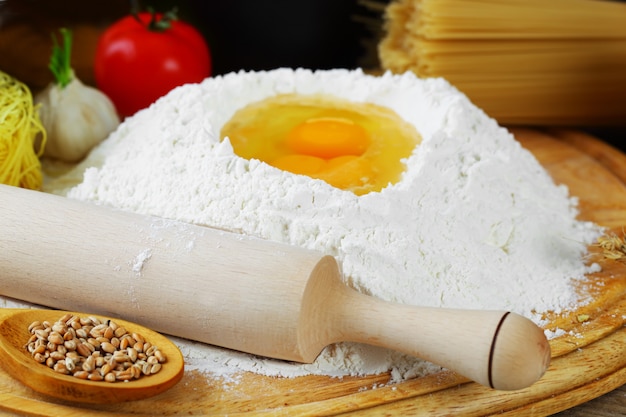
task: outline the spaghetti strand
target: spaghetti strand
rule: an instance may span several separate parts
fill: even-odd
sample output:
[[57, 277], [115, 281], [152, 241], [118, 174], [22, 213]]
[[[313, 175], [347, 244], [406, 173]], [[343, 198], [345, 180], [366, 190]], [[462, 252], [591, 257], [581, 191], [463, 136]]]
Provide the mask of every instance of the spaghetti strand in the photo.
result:
[[379, 44], [379, 56], [383, 68], [397, 73], [411, 71], [422, 77], [442, 77], [462, 91], [477, 105], [503, 124], [545, 124], [578, 126], [623, 124], [626, 119], [626, 3], [598, 0], [394, 0], [386, 9], [386, 35]]

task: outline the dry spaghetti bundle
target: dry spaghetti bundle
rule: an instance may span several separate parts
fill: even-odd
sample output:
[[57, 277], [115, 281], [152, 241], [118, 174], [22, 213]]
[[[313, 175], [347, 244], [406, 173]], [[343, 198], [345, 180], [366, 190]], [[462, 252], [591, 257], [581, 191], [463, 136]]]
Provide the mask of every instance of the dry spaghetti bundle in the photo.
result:
[[[39, 159], [40, 154], [45, 144], [46, 133], [40, 121], [37, 110], [34, 106], [31, 93], [27, 86], [8, 75], [0, 71], [0, 183], [32, 189], [39, 189], [42, 184], [42, 178], [41, 165]], [[35, 142], [41, 133], [41, 142], [39, 146], [40, 152], [35, 151]]]
[[412, 71], [422, 77], [444, 77], [467, 95], [491, 116], [505, 124], [538, 124], [581, 125], [626, 124], [626, 3], [594, 0], [395, 0], [386, 8], [386, 33], [379, 45], [379, 56], [383, 68], [396, 72]]

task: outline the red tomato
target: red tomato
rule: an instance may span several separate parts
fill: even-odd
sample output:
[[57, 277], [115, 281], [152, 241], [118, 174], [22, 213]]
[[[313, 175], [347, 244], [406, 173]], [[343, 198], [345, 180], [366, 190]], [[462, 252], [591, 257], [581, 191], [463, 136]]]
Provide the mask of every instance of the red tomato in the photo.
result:
[[[199, 82], [211, 75], [211, 61], [209, 48], [201, 34], [192, 26], [179, 20], [170, 20], [170, 27], [160, 32], [149, 27], [152, 17], [151, 12], [138, 13], [139, 22], [135, 16], [127, 16], [114, 23], [101, 35], [97, 47], [95, 61], [95, 77], [98, 88], [112, 100], [120, 116], [125, 117], [133, 114], [137, 111], [146, 107], [175, 87], [185, 84]], [[162, 19], [162, 15], [156, 14], [156, 20]]]

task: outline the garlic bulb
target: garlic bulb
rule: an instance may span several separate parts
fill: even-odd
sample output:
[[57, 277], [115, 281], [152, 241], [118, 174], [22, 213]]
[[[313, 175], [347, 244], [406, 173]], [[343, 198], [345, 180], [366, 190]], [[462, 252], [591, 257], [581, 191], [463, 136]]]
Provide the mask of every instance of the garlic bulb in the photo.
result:
[[95, 88], [83, 84], [78, 78], [74, 77], [64, 88], [55, 83], [49, 85], [35, 97], [35, 102], [40, 104], [40, 119], [47, 133], [47, 142], [42, 155], [67, 162], [77, 162], [83, 159], [92, 148], [108, 136], [119, 125], [120, 120], [110, 99], [103, 93]]
[[77, 162], [84, 158], [92, 148], [107, 137], [119, 125], [120, 121], [112, 102], [106, 95], [96, 88], [85, 85], [75, 76], [70, 64], [70, 59], [72, 44], [72, 34], [70, 30], [63, 28], [61, 32], [63, 42], [60, 46], [56, 38], [52, 36], [53, 46], [49, 67], [56, 80], [35, 96], [34, 102], [39, 106], [39, 116], [47, 135], [47, 140], [42, 155], [67, 162]]

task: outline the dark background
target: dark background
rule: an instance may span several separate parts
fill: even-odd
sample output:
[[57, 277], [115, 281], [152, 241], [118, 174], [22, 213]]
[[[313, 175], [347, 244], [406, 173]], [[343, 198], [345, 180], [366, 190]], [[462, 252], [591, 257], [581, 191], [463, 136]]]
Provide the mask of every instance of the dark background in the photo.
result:
[[[57, 0], [0, 0], [0, 69], [27, 83], [35, 90], [43, 87], [52, 79], [47, 67], [49, 56], [51, 32], [63, 26], [75, 28], [74, 65], [79, 78], [89, 84], [93, 84], [92, 64], [94, 43], [103, 29], [117, 19], [129, 13], [132, 7], [144, 7], [150, 5], [161, 12], [178, 7], [180, 18], [194, 25], [205, 37], [211, 48], [214, 75], [241, 70], [265, 70], [280, 67], [301, 67], [315, 69], [346, 68], [378, 69], [376, 45], [382, 35], [382, 10], [389, 0], [195, 0]], [[626, 120], [620, 126], [571, 126], [587, 131], [626, 152]]]

